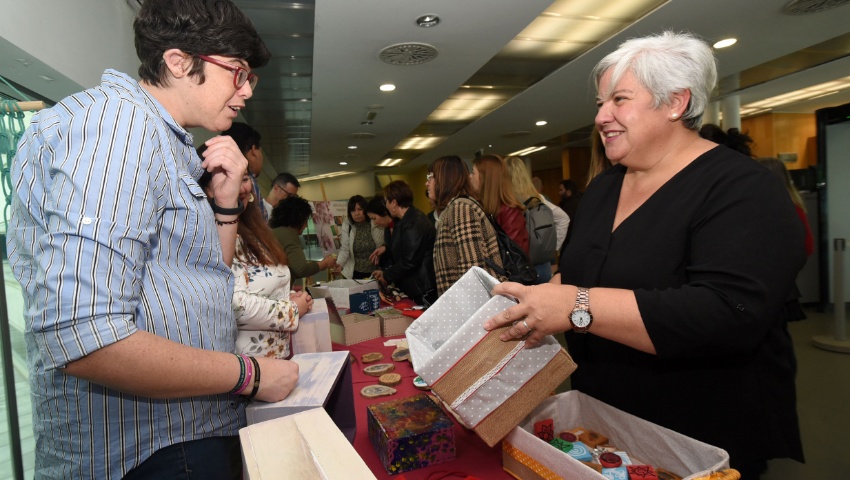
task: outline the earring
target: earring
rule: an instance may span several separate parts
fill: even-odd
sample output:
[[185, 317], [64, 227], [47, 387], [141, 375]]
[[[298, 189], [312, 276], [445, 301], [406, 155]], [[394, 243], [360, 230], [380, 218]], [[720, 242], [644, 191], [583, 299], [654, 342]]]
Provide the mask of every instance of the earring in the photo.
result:
[[248, 202], [250, 203], [254, 202], [255, 198], [253, 194], [252, 192], [248, 198]]
[[674, 113], [672, 114], [671, 115], [671, 121], [676, 121], [678, 119], [679, 115], [678, 113]]

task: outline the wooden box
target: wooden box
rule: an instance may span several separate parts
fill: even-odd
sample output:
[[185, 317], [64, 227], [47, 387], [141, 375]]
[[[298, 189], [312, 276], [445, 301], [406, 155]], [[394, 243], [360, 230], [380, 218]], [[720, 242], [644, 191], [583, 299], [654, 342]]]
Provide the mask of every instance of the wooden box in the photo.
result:
[[411, 397], [375, 404], [368, 407], [367, 416], [369, 438], [388, 474], [395, 474], [454, 460], [456, 456], [453, 422], [427, 394], [418, 394]]

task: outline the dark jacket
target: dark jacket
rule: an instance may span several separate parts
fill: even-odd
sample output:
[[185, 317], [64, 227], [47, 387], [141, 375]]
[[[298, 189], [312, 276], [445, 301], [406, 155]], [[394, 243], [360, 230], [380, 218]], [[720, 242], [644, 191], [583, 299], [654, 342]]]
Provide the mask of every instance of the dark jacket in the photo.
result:
[[387, 282], [395, 284], [409, 297], [419, 304], [429, 304], [436, 300], [436, 282], [434, 270], [433, 254], [436, 235], [435, 228], [423, 213], [414, 207], [410, 207], [404, 215], [402, 219], [395, 223], [388, 249], [392, 255], [392, 264], [384, 269], [383, 273]]

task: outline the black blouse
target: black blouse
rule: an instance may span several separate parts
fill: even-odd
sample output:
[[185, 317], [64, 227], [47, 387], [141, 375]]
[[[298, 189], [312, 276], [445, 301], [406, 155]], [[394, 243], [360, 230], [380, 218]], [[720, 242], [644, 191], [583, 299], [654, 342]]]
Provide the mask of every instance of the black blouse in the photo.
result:
[[579, 286], [633, 289], [641, 315], [658, 355], [650, 355], [590, 334], [567, 333], [568, 347], [579, 367], [572, 377], [573, 388], [650, 421], [729, 451], [733, 463], [781, 457], [803, 458], [797, 421], [794, 377], [796, 370], [793, 345], [779, 311], [804, 261], [804, 231], [784, 186], [760, 164], [727, 148], [717, 147], [699, 157], [668, 181], [612, 232], [613, 221], [626, 168], [619, 165], [603, 173], [589, 186], [570, 229], [575, 230], [561, 260], [562, 282]]

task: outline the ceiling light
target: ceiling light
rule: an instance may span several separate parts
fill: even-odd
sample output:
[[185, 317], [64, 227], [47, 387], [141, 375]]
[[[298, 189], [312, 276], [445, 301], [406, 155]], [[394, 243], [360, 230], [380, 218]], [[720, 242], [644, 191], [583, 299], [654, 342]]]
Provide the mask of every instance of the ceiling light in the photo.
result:
[[39, 75], [39, 77], [45, 81], [50, 82], [55, 80], [53, 78], [46, 75]]
[[530, 147], [514, 152], [508, 154], [508, 156], [522, 156], [530, 154], [544, 149], [548, 147], [545, 146], [539, 146], [535, 147]]
[[393, 91], [397, 88], [394, 84], [382, 84], [384, 85], [380, 85], [379, 89], [384, 92], [388, 92]]
[[299, 178], [297, 179], [301, 182], [307, 182], [309, 181], [335, 177], [346, 175], [354, 174], [355, 172], [344, 171], [335, 172], [307, 177]]
[[30, 64], [30, 62], [28, 60], [21, 58], [16, 59], [16, 60], [25, 66], [29, 66]]
[[545, 126], [548, 122], [544, 120], [540, 120], [535, 123], [536, 126]]
[[713, 48], [718, 49], [720, 49], [728, 47], [735, 44], [738, 40], [735, 38], [727, 38], [714, 43]]
[[354, 150], [358, 148], [356, 145], [351, 145], [347, 147], [349, 148], [347, 149]]
[[419, 27], [426, 28], [435, 26], [440, 23], [440, 19], [437, 15], [433, 14], [428, 14], [420, 16], [416, 19], [416, 23]]
[[343, 161], [338, 163], [340, 164], [338, 165], [348, 165], [348, 163]]

